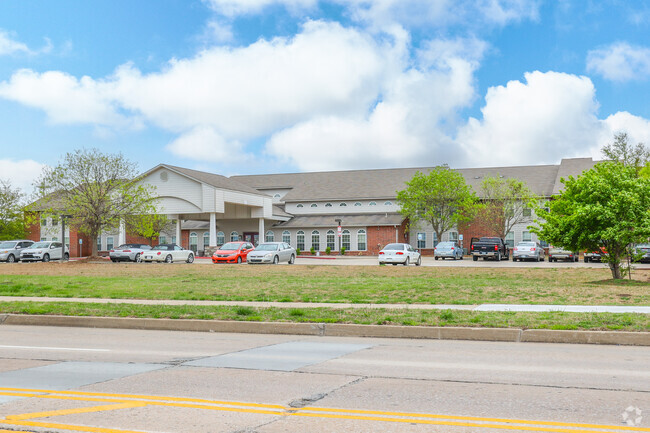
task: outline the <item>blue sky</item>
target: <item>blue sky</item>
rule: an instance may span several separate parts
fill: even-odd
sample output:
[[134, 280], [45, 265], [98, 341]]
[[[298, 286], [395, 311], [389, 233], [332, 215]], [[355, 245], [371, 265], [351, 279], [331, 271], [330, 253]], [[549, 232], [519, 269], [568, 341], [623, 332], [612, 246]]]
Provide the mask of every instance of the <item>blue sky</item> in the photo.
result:
[[122, 152], [144, 171], [162, 162], [229, 175], [236, 174], [417, 166], [447, 163], [453, 167], [493, 166], [556, 163], [566, 157], [599, 156], [599, 149], [619, 131], [627, 131], [634, 142], [650, 143], [650, 3], [615, 0], [594, 1], [454, 0], [221, 0], [103, 1], [61, 0], [55, 1], [0, 1], [0, 176], [27, 190], [44, 165], [55, 165], [64, 153], [83, 147], [96, 147], [108, 152]]

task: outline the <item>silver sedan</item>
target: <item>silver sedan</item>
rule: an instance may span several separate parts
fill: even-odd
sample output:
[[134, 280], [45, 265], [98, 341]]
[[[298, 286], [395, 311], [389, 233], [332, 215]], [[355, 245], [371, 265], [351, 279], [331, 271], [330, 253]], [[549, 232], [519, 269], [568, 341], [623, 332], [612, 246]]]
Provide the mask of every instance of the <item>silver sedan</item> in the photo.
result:
[[296, 256], [296, 250], [288, 244], [283, 242], [267, 242], [259, 244], [253, 251], [248, 253], [247, 260], [247, 264], [260, 264], [264, 263], [271, 264], [277, 264], [281, 262], [286, 262], [289, 264], [293, 264]]

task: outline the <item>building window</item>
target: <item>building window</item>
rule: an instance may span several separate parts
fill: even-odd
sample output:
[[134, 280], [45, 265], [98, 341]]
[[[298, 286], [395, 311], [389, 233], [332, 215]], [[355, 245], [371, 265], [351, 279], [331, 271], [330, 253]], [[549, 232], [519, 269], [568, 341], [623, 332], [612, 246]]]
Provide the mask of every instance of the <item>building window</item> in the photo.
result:
[[301, 204], [297, 204], [296, 208], [297, 207], [298, 208], [302, 208], [305, 207]]
[[102, 249], [102, 240], [100, 235], [97, 239], [97, 251], [101, 251]]
[[291, 243], [291, 236], [289, 231], [288, 230], [284, 230], [282, 234], [282, 242], [289, 244]]
[[171, 239], [171, 244], [176, 244], [177, 239], [176, 236], [172, 236]]
[[439, 242], [437, 238], [437, 233], [434, 232], [432, 235], [433, 247], [435, 248]]
[[511, 248], [515, 247], [514, 246], [514, 234], [513, 232], [509, 232], [506, 236], [505, 240], [507, 245]]
[[47, 225], [47, 219], [45, 218], [41, 218], [41, 224], [40, 222], [41, 227], [46, 227]]
[[106, 249], [110, 251], [111, 250], [114, 248], [114, 243], [113, 238], [112, 236], [108, 236], [106, 239], [107, 242]]
[[523, 231], [522, 234], [522, 241], [527, 242], [533, 241], [532, 240], [531, 233], [528, 231]]
[[350, 250], [351, 248], [351, 240], [350, 231], [346, 229], [342, 231], [342, 247], [346, 249], [346, 250]]
[[274, 242], [274, 232], [269, 230], [269, 231], [266, 232], [265, 241], [268, 242]]
[[159, 237], [159, 244], [166, 244], [167, 242], [166, 235], [161, 234]]
[[392, 202], [391, 201], [387, 201], [383, 204], [386, 206], [392, 206]]
[[331, 249], [329, 250], [334, 250], [336, 249], [335, 236], [335, 232], [332, 230], [328, 230], [326, 235], [326, 239], [327, 247]]
[[41, 237], [41, 239], [40, 239], [42, 242], [47, 241], [47, 238], [45, 237]]
[[197, 253], [198, 247], [198, 237], [197, 233], [193, 232], [189, 234], [189, 249], [193, 251], [195, 253]]
[[315, 231], [312, 231], [312, 236], [311, 240], [312, 246], [316, 251], [320, 251], [320, 234], [317, 230], [313, 230]]
[[68, 248], [70, 247], [70, 237], [68, 236], [66, 236], [64, 240], [65, 243]]
[[210, 233], [208, 232], [204, 232], [203, 237], [203, 246], [204, 250], [208, 247], [210, 246]]
[[532, 215], [532, 209], [530, 208], [524, 208], [522, 213], [524, 217], [531, 217]]
[[345, 207], [348, 205], [344, 202], [343, 202], [338, 205], [341, 207]]
[[280, 199], [281, 197], [282, 196], [278, 193], [277, 192], [274, 196], [274, 199]]
[[54, 236], [56, 237], [52, 237], [52, 241], [58, 241], [58, 237]]
[[313, 203], [309, 206], [312, 208], [316, 208], [319, 206], [315, 203]]
[[330, 203], [326, 203], [325, 206], [326, 208], [331, 207], [332, 207], [332, 204]]
[[353, 206], [358, 207], [363, 205], [359, 202], [357, 202], [353, 204], [355, 205]]
[[239, 235], [237, 231], [232, 231], [230, 235], [230, 240], [231, 242], [235, 242], [239, 241]]
[[418, 233], [417, 234], [417, 248], [424, 249], [422, 248], [426, 248], [426, 233], [422, 232]]
[[458, 233], [454, 231], [450, 231], [452, 232], [449, 232], [449, 241], [452, 242], [457, 242], [458, 240]]
[[303, 230], [297, 232], [297, 249], [299, 249], [302, 251], [306, 250], [305, 249], [305, 235]]
[[220, 231], [218, 232], [217, 233], [217, 245], [220, 246], [224, 244], [225, 242], [225, 236], [224, 232]]
[[357, 249], [360, 251], [365, 251], [366, 249], [366, 231], [362, 229], [357, 232]]
[[52, 224], [50, 225], [54, 226], [58, 226], [58, 218], [56, 217], [52, 217]]
[[370, 202], [369, 205], [370, 206], [376, 206], [377, 204], [377, 203], [373, 201], [374, 202]]

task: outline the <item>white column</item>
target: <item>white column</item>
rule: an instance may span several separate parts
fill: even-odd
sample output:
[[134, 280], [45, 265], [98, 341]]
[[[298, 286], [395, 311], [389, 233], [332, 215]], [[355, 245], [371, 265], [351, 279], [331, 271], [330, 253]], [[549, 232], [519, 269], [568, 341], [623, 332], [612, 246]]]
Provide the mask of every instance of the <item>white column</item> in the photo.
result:
[[261, 243], [265, 241], [265, 233], [264, 218], [259, 218], [259, 242]]
[[176, 244], [180, 246], [182, 245], [181, 238], [181, 220], [179, 216], [176, 220]]
[[217, 246], [216, 231], [216, 213], [210, 213], [210, 217], [209, 236], [209, 246]]
[[126, 238], [125, 223], [123, 219], [120, 220], [118, 235], [118, 245], [122, 245], [126, 243]]

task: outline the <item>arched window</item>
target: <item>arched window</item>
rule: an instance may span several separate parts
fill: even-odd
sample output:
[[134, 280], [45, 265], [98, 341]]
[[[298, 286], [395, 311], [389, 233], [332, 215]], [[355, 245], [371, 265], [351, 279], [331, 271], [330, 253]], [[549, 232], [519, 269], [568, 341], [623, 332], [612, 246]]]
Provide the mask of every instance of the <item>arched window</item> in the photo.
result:
[[281, 197], [282, 196], [278, 193], [277, 193], [272, 197], [275, 199], [280, 199]]
[[327, 245], [330, 249], [331, 250], [335, 250], [336, 248], [336, 243], [335, 234], [334, 230], [328, 230], [326, 236], [326, 241]]
[[360, 229], [357, 233], [357, 249], [360, 251], [365, 251], [366, 249], [366, 232], [364, 229]]
[[297, 204], [297, 206], [295, 207], [299, 208], [303, 208], [304, 207], [303, 204]]
[[319, 231], [315, 230], [312, 233], [311, 243], [312, 247], [313, 248], [317, 251], [320, 251], [320, 235]]
[[225, 242], [225, 236], [224, 232], [220, 231], [218, 232], [217, 233], [217, 245], [220, 246], [224, 244]]
[[297, 243], [296, 241], [297, 248], [304, 252], [305, 248], [305, 236], [304, 231], [301, 230], [297, 232]]
[[265, 241], [268, 242], [274, 242], [274, 232], [269, 230], [269, 231], [266, 232]]
[[288, 230], [284, 230], [282, 234], [282, 242], [289, 244], [291, 243], [291, 236], [289, 231]]
[[370, 206], [376, 206], [377, 204], [377, 203], [373, 201], [374, 202], [370, 202], [369, 205]]
[[338, 205], [341, 207], [345, 207], [348, 205], [344, 202], [343, 202]]
[[387, 201], [383, 204], [386, 206], [391, 206], [394, 204], [390, 201]]
[[319, 206], [315, 203], [313, 203], [309, 206], [312, 208], [316, 208]]
[[237, 231], [232, 231], [230, 235], [230, 241], [232, 242], [236, 242], [240, 240], [239, 237], [239, 235]]
[[330, 203], [326, 203], [325, 206], [327, 208], [332, 207], [332, 204]]
[[358, 207], [363, 205], [359, 202], [357, 202], [353, 204], [355, 205], [353, 206]]
[[204, 249], [209, 246], [210, 240], [210, 233], [208, 232], [204, 232], [203, 237], [203, 249]]
[[189, 249], [196, 253], [198, 249], [198, 237], [197, 233], [193, 232], [191, 232], [189, 236]]
[[346, 249], [346, 250], [350, 250], [351, 248], [351, 240], [350, 231], [346, 229], [342, 231], [342, 247]]

